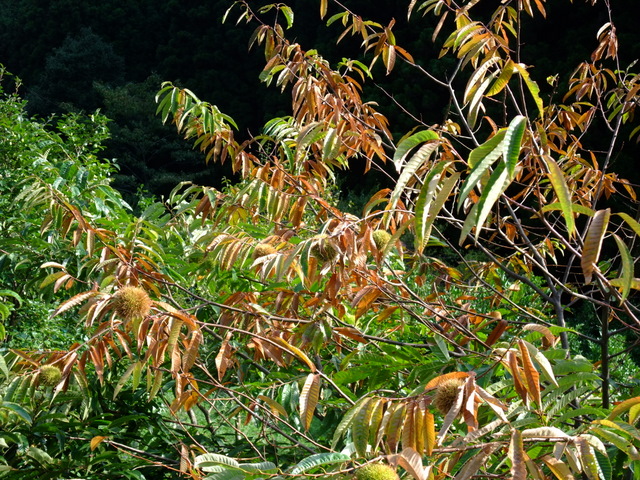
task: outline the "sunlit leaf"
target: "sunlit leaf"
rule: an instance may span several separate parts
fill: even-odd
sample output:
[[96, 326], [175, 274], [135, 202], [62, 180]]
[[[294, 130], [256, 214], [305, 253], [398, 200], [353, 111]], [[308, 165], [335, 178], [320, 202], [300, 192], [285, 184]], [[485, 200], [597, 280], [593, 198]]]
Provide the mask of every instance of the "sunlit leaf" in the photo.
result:
[[553, 158], [547, 155], [542, 156], [549, 172], [549, 177], [560, 206], [567, 227], [567, 231], [572, 238], [575, 233], [575, 222], [570, 192], [565, 179], [565, 175]]

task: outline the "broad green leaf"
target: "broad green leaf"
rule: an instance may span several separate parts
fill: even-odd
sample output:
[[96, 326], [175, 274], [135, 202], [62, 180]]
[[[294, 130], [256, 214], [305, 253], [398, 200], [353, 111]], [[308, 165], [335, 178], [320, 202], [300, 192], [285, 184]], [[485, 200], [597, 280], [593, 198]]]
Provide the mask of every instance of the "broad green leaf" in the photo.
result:
[[502, 149], [502, 143], [507, 129], [502, 129], [486, 142], [473, 150], [469, 153], [468, 164], [471, 170], [461, 189], [460, 196], [458, 200], [458, 208], [459, 210], [471, 191], [485, 174], [493, 163], [503, 154]]
[[444, 162], [439, 162], [431, 170], [424, 180], [418, 197], [416, 201], [415, 212], [416, 251], [421, 252], [424, 247], [426, 233], [429, 223], [432, 224], [433, 220], [430, 223], [428, 217], [429, 208], [436, 193], [436, 189], [441, 177], [441, 173], [447, 164]]
[[28, 423], [31, 424], [32, 422], [32, 418], [30, 414], [21, 406], [16, 403], [4, 401], [0, 405], [1, 408], [5, 408], [11, 411], [16, 414]]
[[583, 248], [581, 262], [581, 266], [585, 279], [585, 284], [590, 284], [593, 274], [597, 266], [602, 244], [609, 220], [610, 216], [610, 209], [604, 210], [598, 210], [594, 215], [588, 229]]
[[574, 212], [571, 200], [571, 195], [565, 180], [564, 174], [553, 158], [547, 155], [542, 156], [549, 172], [549, 178], [561, 208], [562, 214], [565, 220], [569, 237], [573, 237], [576, 229], [575, 225]]
[[614, 238], [618, 246], [621, 255], [622, 263], [622, 274], [620, 278], [622, 282], [622, 293], [621, 302], [625, 301], [632, 287], [634, 270], [634, 261], [628, 248], [622, 239], [616, 234], [614, 234]]
[[469, 110], [467, 114], [467, 121], [470, 127], [470, 128], [474, 128], [476, 124], [479, 110], [483, 108], [482, 101], [485, 92], [489, 87], [498, 74], [498, 71], [495, 71], [486, 78], [483, 81], [478, 87], [473, 96], [469, 104]]
[[323, 453], [315, 454], [305, 458], [296, 464], [291, 471], [291, 475], [299, 475], [320, 466], [346, 462], [350, 460], [350, 456], [337, 452], [329, 452], [327, 453]]
[[354, 419], [352, 427], [352, 438], [356, 451], [359, 456], [364, 457], [366, 454], [369, 437], [371, 415], [376, 404], [379, 399], [377, 398], [370, 398], [359, 410]]
[[501, 92], [506, 86], [510, 80], [514, 72], [514, 63], [510, 58], [504, 66], [500, 74], [486, 94], [486, 96], [493, 96]]
[[249, 463], [240, 463], [239, 466], [240, 469], [246, 472], [254, 473], [275, 473], [277, 470], [277, 466], [273, 463], [269, 461], [263, 461], [265, 462]]
[[27, 451], [27, 455], [35, 460], [41, 464], [50, 464], [54, 462], [54, 460], [48, 453], [43, 450], [39, 448], [34, 446], [30, 446]]
[[438, 134], [430, 130], [425, 130], [413, 134], [400, 140], [393, 157], [393, 162], [398, 173], [403, 169], [405, 159], [408, 153], [414, 148], [422, 143], [434, 141], [439, 139]]
[[438, 214], [449, 197], [451, 193], [457, 184], [461, 174], [460, 172], [456, 172], [441, 182], [440, 189], [434, 198], [430, 202], [420, 205], [420, 197], [416, 206], [415, 228], [416, 234], [415, 248], [417, 252], [421, 252], [430, 240], [431, 232], [433, 224]]
[[475, 239], [477, 240], [485, 221], [488, 217], [494, 205], [506, 189], [510, 183], [509, 176], [505, 163], [499, 163], [490, 177], [479, 201], [474, 221], [475, 227]]
[[504, 150], [504, 156], [508, 171], [510, 182], [514, 177], [515, 173], [515, 169], [517, 165], [520, 152], [522, 139], [526, 128], [526, 118], [518, 114], [510, 123], [505, 134], [504, 141], [505, 145]]
[[370, 398], [366, 397], [359, 401], [347, 411], [338, 425], [334, 433], [331, 445], [332, 450], [333, 448], [334, 450], [338, 442], [344, 433], [349, 427], [353, 421], [354, 418], [361, 408], [367, 403]]
[[[404, 193], [407, 184], [421, 166], [428, 161], [430, 157], [438, 148], [439, 142], [434, 141], [422, 144], [417, 151], [405, 165], [393, 191], [390, 197], [387, 209], [388, 211], [392, 211], [395, 207], [402, 194]], [[387, 216], [387, 225], [390, 220], [390, 216]]]
[[213, 471], [208, 469], [216, 465], [238, 469], [240, 464], [234, 459], [223, 455], [212, 453], [205, 453], [207, 454], [200, 455], [195, 458], [195, 467], [201, 469], [206, 472]]

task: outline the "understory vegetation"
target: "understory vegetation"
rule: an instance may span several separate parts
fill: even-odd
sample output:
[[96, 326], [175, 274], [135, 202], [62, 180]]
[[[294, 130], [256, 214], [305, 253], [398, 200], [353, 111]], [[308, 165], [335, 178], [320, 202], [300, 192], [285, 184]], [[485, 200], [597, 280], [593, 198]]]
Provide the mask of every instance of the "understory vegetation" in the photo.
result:
[[[289, 37], [297, 13], [288, 5], [234, 1], [224, 20], [254, 27], [249, 44], [265, 53], [261, 81], [290, 100], [289, 113], [268, 120], [259, 134], [250, 135], [216, 105], [169, 81], [156, 84], [158, 139], [169, 125], [194, 146], [188, 157], [202, 156], [202, 170], [224, 163], [234, 181], [221, 181], [219, 188], [183, 181], [159, 199], [129, 185], [117, 191], [118, 162], [103, 158], [104, 145], [113, 136], [136, 135], [135, 124], [112, 126], [102, 113], [71, 113], [43, 118], [29, 115], [18, 79], [0, 68], [0, 373], [0, 478], [278, 480], [301, 477], [369, 480], [570, 479], [640, 479], [639, 277], [634, 276], [640, 226], [637, 186], [622, 177], [616, 167], [630, 161], [640, 130], [634, 110], [640, 105], [640, 80], [632, 65], [622, 64], [614, 10], [603, 0], [609, 20], [592, 35], [592, 53], [566, 77], [536, 78], [536, 58], [526, 58], [521, 28], [529, 19], [546, 17], [545, 0], [410, 1], [405, 12], [409, 22], [427, 25], [440, 61], [425, 63], [394, 34], [395, 21], [379, 24], [332, 0], [317, 1], [319, 19], [338, 32], [336, 40], [360, 43], [359, 57], [330, 62], [320, 52]], [[412, 105], [400, 105], [413, 128], [398, 135], [383, 106], [368, 100], [365, 92], [380, 77], [397, 75], [410, 86], [427, 85], [450, 102], [445, 112], [417, 112]], [[386, 179], [391, 187], [350, 196], [340, 188], [344, 172], [355, 165]], [[101, 89], [107, 101], [136, 107], [133, 88]], [[155, 138], [139, 138], [139, 155], [154, 151]]]

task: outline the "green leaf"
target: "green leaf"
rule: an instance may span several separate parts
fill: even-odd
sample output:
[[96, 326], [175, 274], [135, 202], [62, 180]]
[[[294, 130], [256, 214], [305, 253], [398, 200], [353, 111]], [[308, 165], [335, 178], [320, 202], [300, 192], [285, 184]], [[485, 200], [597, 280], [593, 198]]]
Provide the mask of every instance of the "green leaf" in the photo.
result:
[[289, 7], [285, 5], [280, 5], [279, 9], [283, 14], [284, 15], [287, 22], [287, 29], [291, 28], [293, 24], [294, 18], [294, 14], [293, 10]]
[[565, 220], [565, 221], [570, 238], [574, 235], [576, 230], [572, 204], [569, 189], [565, 181], [564, 174], [553, 158], [547, 155], [543, 155], [543, 159], [549, 172], [549, 178], [561, 208], [562, 214]]
[[511, 122], [506, 131], [504, 139], [505, 146], [504, 149], [504, 156], [509, 176], [510, 181], [514, 178], [516, 165], [517, 165], [520, 152], [522, 139], [526, 128], [526, 118], [518, 114]]
[[[402, 194], [405, 190], [407, 184], [416, 172], [429, 158], [437, 149], [440, 143], [436, 141], [432, 141], [422, 145], [418, 150], [411, 158], [404, 167], [401, 174], [391, 195], [387, 208], [388, 211], [392, 211], [395, 207]], [[390, 219], [388, 215], [387, 220], [387, 225]]]
[[30, 414], [21, 406], [15, 403], [11, 402], [3, 401], [0, 407], [10, 410], [19, 416], [28, 423], [31, 424], [32, 422], [32, 418]]
[[506, 189], [510, 183], [508, 171], [504, 163], [500, 163], [495, 169], [486, 185], [478, 204], [476, 215], [474, 221], [476, 229], [475, 234], [475, 239], [477, 240], [483, 225], [495, 203]]
[[625, 301], [632, 287], [634, 270], [634, 265], [632, 256], [628, 248], [622, 239], [616, 234], [614, 234], [614, 238], [618, 246], [621, 255], [622, 263], [622, 274], [620, 278], [622, 282], [622, 295], [621, 302]]
[[350, 460], [350, 456], [342, 453], [334, 452], [324, 453], [315, 454], [305, 458], [299, 462], [292, 468], [291, 473], [293, 475], [299, 475], [319, 466], [345, 462]]
[[224, 455], [212, 453], [205, 453], [207, 454], [200, 455], [195, 458], [195, 467], [207, 472], [212, 470], [208, 469], [214, 466], [221, 466], [229, 468], [239, 469], [239, 463], [235, 459], [228, 457]]
[[439, 139], [438, 134], [430, 130], [427, 130], [418, 132], [400, 140], [400, 141], [394, 154], [393, 162], [398, 172], [401, 172], [405, 158], [410, 151], [421, 143], [434, 141]]
[[358, 402], [347, 411], [338, 425], [334, 433], [331, 445], [331, 449], [335, 449], [336, 446], [339, 440], [352, 423], [355, 416], [364, 405], [369, 399], [367, 396]]
[[[582, 214], [591, 217], [595, 214], [594, 210], [588, 207], [582, 205], [576, 204], [571, 204], [571, 208], [573, 213]], [[550, 211], [558, 210], [562, 210], [562, 205], [558, 202], [554, 202], [556, 203], [548, 204], [542, 207], [541, 211], [545, 212]]]
[[440, 190], [436, 194], [435, 189], [431, 183], [435, 180], [442, 180], [442, 175], [434, 177], [429, 183], [425, 182], [422, 188], [415, 207], [415, 231], [416, 237], [414, 246], [417, 253], [421, 253], [429, 240], [432, 227], [437, 215], [440, 211], [457, 183], [461, 174], [460, 172], [457, 172], [440, 182]]
[[41, 464], [50, 464], [54, 462], [54, 460], [48, 453], [41, 449], [33, 446], [30, 446], [27, 451], [27, 455], [35, 460]]
[[618, 213], [615, 215], [617, 215], [624, 219], [627, 224], [631, 227], [636, 234], [636, 235], [640, 236], [640, 223], [637, 222], [634, 218], [629, 215], [625, 213]]
[[483, 144], [473, 150], [470, 154], [468, 160], [468, 164], [471, 169], [471, 172], [463, 184], [458, 201], [458, 208], [459, 210], [471, 191], [485, 174], [493, 163], [502, 155], [502, 143], [507, 129], [502, 129], [493, 136], [493, 137]]
[[524, 64], [514, 63], [514, 67], [518, 72], [524, 81], [532, 96], [536, 105], [538, 108], [540, 115], [542, 115], [544, 110], [543, 102], [540, 96], [540, 90], [536, 82], [531, 79], [529, 74]]

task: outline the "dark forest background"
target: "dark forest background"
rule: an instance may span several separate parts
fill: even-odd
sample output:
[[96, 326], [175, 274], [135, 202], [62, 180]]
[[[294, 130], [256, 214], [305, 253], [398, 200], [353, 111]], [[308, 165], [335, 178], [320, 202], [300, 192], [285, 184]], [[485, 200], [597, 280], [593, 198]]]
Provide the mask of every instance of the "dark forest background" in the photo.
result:
[[[222, 166], [203, 167], [203, 156], [178, 137], [172, 127], [163, 126], [155, 113], [154, 96], [162, 81], [169, 80], [188, 88], [235, 119], [240, 129], [239, 136], [258, 132], [267, 119], [288, 113], [288, 101], [277, 88], [261, 86], [258, 76], [264, 63], [260, 51], [248, 51], [248, 43], [253, 27], [235, 23], [239, 11], [231, 14], [226, 24], [220, 21], [232, 2], [227, 0], [205, 2], [137, 0], [133, 2], [106, 0], [100, 2], [63, 0], [0, 0], [0, 62], [23, 81], [22, 93], [28, 100], [29, 112], [44, 118], [57, 113], [78, 111], [91, 112], [98, 109], [112, 120], [105, 157], [116, 159], [119, 170], [115, 185], [133, 203], [140, 192], [165, 196], [179, 181], [187, 180], [218, 187], [231, 173]], [[573, 67], [588, 57], [596, 44], [595, 31], [608, 20], [603, 2], [554, 0], [547, 2], [547, 20], [530, 19], [526, 25], [523, 63], [537, 65], [532, 74], [547, 96], [554, 93], [546, 78], [557, 74], [559, 82], [568, 82]], [[416, 125], [416, 120], [402, 112], [403, 108], [427, 124], [440, 122], [448, 105], [447, 93], [436, 89], [421, 76], [408, 74], [404, 65], [386, 77], [379, 71], [374, 84], [367, 85], [364, 96], [379, 103], [390, 120], [396, 140]], [[438, 74], [455, 64], [436, 60], [441, 39], [431, 42], [435, 22], [416, 13], [410, 24], [405, 17], [408, 0], [377, 1], [349, 0], [345, 5], [361, 15], [386, 25], [394, 17], [397, 43], [407, 49], [420, 64]], [[319, 18], [317, 2], [298, 0], [291, 3], [296, 16], [290, 35], [306, 49], [314, 48], [334, 63], [345, 57], [359, 58], [359, 41], [346, 38], [337, 47], [335, 41], [342, 29], [338, 22], [327, 28]], [[637, 27], [636, 0], [611, 0], [618, 29], [623, 65], [640, 57], [640, 38]], [[384, 186], [385, 176], [376, 174], [363, 183], [361, 166], [357, 165], [341, 179], [341, 190], [355, 196]], [[640, 184], [636, 166], [638, 149], [629, 143], [616, 161], [618, 174]], [[407, 75], [416, 80], [407, 83]]]

